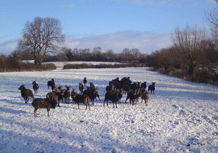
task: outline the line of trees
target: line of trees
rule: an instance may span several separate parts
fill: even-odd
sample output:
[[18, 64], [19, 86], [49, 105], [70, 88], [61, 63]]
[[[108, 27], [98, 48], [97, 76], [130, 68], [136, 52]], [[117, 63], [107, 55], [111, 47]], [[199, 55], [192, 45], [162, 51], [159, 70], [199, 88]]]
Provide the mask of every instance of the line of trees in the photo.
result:
[[61, 53], [57, 55], [59, 56], [48, 56], [45, 60], [47, 61], [52, 60], [50, 61], [56, 60], [75, 61], [107, 61], [114, 62], [112, 61], [127, 62], [143, 62], [143, 61], [147, 56], [147, 54], [143, 54], [136, 48], [130, 49], [126, 48], [121, 52], [123, 53], [116, 53], [112, 50], [102, 51], [101, 47], [95, 47], [92, 51], [88, 48], [82, 49], [75, 48], [73, 49], [69, 48], [65, 48], [61, 49], [64, 51]]
[[[131, 49], [126, 48], [121, 52], [123, 53], [116, 53], [112, 50], [110, 49], [106, 51], [102, 51], [101, 47], [95, 47], [92, 51], [88, 48], [82, 49], [75, 48], [73, 49], [65, 47], [61, 48], [59, 52], [54, 54], [55, 53], [45, 54], [47, 55], [43, 58], [42, 62], [55, 61], [104, 61], [115, 62], [113, 61], [122, 62], [129, 62], [127, 63], [136, 62], [145, 63], [146, 59], [149, 55], [141, 53], [139, 49], [135, 48]], [[23, 60], [34, 60], [34, 56], [31, 51], [27, 50], [24, 51], [20, 50], [16, 50], [11, 53], [11, 57], [16, 57]]]
[[[187, 26], [184, 28], [177, 27], [174, 31], [172, 37], [173, 45], [168, 48], [164, 48], [154, 52], [150, 56], [149, 60], [150, 65], [154, 66], [155, 69], [161, 72], [166, 74], [175, 75], [191, 81], [207, 83], [209, 82], [212, 83], [218, 82], [218, 74], [217, 70], [218, 60], [218, 14], [217, 9], [207, 13], [207, 19], [211, 25], [211, 32], [212, 32], [211, 36], [208, 36], [205, 29], [194, 27]], [[218, 3], [218, 0], [215, 1]]]

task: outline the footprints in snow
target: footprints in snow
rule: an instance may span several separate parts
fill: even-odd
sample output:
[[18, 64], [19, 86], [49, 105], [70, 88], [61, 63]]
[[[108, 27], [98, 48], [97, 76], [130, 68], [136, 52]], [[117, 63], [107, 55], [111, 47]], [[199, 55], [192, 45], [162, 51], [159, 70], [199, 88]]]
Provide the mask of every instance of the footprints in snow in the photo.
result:
[[[211, 118], [206, 115], [202, 115], [200, 120], [199, 118], [194, 112], [186, 110], [183, 109], [185, 109], [184, 106], [182, 106], [172, 105], [172, 115], [176, 116], [174, 117], [175, 119], [178, 115], [179, 119], [182, 115], [185, 119], [185, 121], [187, 121], [189, 123], [197, 124], [204, 120], [205, 121], [211, 125], [215, 126], [216, 128], [217, 126], [216, 122], [218, 122], [218, 116], [215, 116], [211, 117]], [[170, 121], [170, 122], [174, 124], [173, 127], [176, 127], [174, 126], [179, 125], [180, 121], [179, 123], [176, 119], [174, 122]], [[218, 110], [215, 111], [218, 112]], [[200, 108], [202, 108], [201, 106]]]

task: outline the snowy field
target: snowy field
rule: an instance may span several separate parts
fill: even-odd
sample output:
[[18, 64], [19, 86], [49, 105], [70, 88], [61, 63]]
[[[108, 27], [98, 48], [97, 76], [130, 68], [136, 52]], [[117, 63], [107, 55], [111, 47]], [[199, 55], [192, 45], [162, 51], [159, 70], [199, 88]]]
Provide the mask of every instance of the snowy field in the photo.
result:
[[[71, 153], [76, 152], [80, 153], [87, 152], [111, 153], [154, 152], [218, 152], [218, 87], [212, 85], [193, 83], [176, 78], [159, 74], [155, 72], [146, 71], [146, 68], [120, 68], [116, 69], [104, 69], [58, 70], [46, 72], [22, 72], [0, 73], [0, 153], [60, 153], [67, 152]], [[47, 117], [47, 109], [38, 110], [38, 116], [36, 119], [33, 113], [34, 109], [31, 104], [32, 98], [26, 105], [18, 89], [21, 84], [25, 84], [27, 88], [32, 89], [32, 83], [35, 79], [40, 86], [39, 93], [35, 94], [35, 98], [43, 97], [52, 90], [47, 88], [47, 83], [51, 78], [55, 78], [56, 85], [59, 86], [71, 85], [73, 89], [78, 87], [80, 81], [81, 83], [84, 77], [87, 77], [88, 82], [92, 82], [98, 87], [101, 100], [97, 100], [90, 110], [85, 110], [85, 105], [81, 105], [79, 111], [77, 105], [72, 103], [68, 104], [61, 103], [61, 106], [50, 110], [50, 117]], [[116, 78], [129, 77], [132, 81], [139, 82], [147, 81], [147, 85], [156, 82], [156, 87], [155, 94], [150, 95], [150, 99], [147, 106], [139, 100], [136, 105], [124, 104], [126, 95], [123, 95], [122, 102], [117, 108], [112, 108], [112, 104], [104, 108], [103, 103], [105, 92], [105, 88], [109, 81]]]
[[[67, 61], [65, 62], [59, 61], [61, 62], [45, 62], [48, 63], [52, 63], [56, 65], [57, 69], [61, 70], [62, 68], [63, 70], [64, 65], [71, 64], [84, 64], [85, 63], [89, 65], [95, 65], [106, 64], [110, 65], [109, 64], [115, 65], [113, 64], [122, 64], [118, 62], [98, 62], [90, 61], [92, 62], [86, 61], [69, 61], [71, 62]], [[33, 63], [35, 61], [28, 61]]]

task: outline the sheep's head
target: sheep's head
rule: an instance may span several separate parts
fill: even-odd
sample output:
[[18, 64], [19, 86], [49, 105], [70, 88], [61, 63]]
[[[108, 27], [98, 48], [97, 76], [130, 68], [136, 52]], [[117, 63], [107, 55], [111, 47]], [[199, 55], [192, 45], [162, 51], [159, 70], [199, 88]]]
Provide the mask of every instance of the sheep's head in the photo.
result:
[[26, 89], [24, 85], [22, 85], [17, 89], [20, 90]]
[[36, 83], [36, 81], [33, 81], [32, 85], [35, 85]]
[[77, 90], [75, 89], [74, 88], [72, 92], [74, 93], [77, 93]]
[[70, 87], [72, 86], [65, 86], [67, 90], [70, 90]]
[[76, 97], [77, 93], [77, 90], [75, 89], [73, 89], [71, 95], [72, 97]]

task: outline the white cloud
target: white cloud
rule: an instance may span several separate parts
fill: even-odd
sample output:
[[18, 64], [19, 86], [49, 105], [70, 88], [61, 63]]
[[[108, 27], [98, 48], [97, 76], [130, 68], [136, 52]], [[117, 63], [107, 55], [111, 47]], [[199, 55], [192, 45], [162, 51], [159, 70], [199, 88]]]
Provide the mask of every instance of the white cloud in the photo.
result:
[[171, 45], [171, 35], [170, 33], [164, 34], [157, 34], [145, 32], [129, 31], [120, 31], [120, 32], [104, 34], [102, 35], [91, 35], [85, 36], [81, 38], [72, 38], [68, 37], [66, 41], [66, 46], [72, 48], [76, 48], [80, 49], [89, 48], [91, 50], [96, 47], [101, 47], [103, 51], [105, 51], [111, 48], [114, 52], [118, 53], [122, 52], [124, 48], [130, 48], [128, 49], [137, 48], [143, 53], [145, 53], [149, 54], [153, 51], [168, 47]]
[[8, 55], [9, 54], [15, 49], [18, 41], [18, 39], [11, 39], [13, 40], [6, 41], [2, 43], [0, 43], [0, 54]]
[[[170, 33], [162, 34], [157, 34], [148, 32], [128, 31], [119, 31], [121, 32], [117, 32], [99, 35], [89, 35], [78, 38], [74, 36], [69, 36], [69, 34], [66, 38], [65, 46], [72, 49], [76, 48], [81, 49], [89, 48], [91, 50], [96, 47], [101, 47], [103, 51], [106, 51], [110, 49], [117, 53], [121, 53], [125, 47], [130, 49], [137, 48], [143, 53], [149, 54], [156, 50], [160, 50], [159, 49], [168, 47], [172, 45], [171, 39], [171, 35]], [[0, 53], [8, 55], [9, 54], [15, 49], [18, 41], [18, 39], [15, 39], [10, 41], [6, 41], [2, 43], [0, 43]]]

